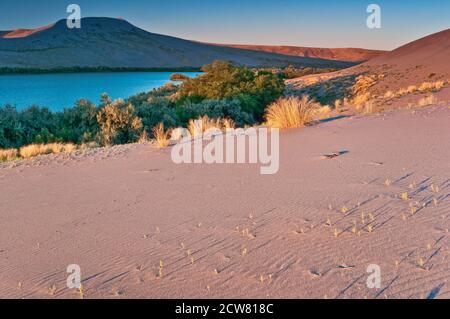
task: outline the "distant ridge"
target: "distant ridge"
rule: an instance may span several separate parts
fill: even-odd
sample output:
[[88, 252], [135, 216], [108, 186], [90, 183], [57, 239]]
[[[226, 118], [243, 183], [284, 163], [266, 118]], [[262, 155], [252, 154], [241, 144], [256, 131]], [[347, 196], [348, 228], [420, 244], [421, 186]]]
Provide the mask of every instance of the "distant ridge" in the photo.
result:
[[49, 25], [33, 29], [18, 29], [10, 31], [0, 31], [0, 38], [10, 39], [27, 37], [31, 35], [48, 29], [54, 26], [54, 23]]
[[54, 24], [43, 28], [28, 30], [0, 31], [0, 68], [38, 69], [81, 68], [184, 68], [200, 67], [219, 59], [231, 61], [239, 65], [277, 67], [286, 66], [291, 64], [300, 67], [335, 68], [345, 68], [354, 65], [354, 63], [304, 57], [299, 57], [234, 48], [216, 46], [148, 32], [137, 27], [122, 19], [108, 18], [82, 18], [81, 29], [68, 29], [65, 20], [61, 20]]
[[244, 49], [258, 51], [274, 53], [286, 55], [333, 60], [353, 62], [364, 62], [379, 56], [388, 51], [364, 49], [360, 48], [319, 48], [309, 47], [287, 46], [256, 45], [225, 44], [214, 44], [216, 45]]

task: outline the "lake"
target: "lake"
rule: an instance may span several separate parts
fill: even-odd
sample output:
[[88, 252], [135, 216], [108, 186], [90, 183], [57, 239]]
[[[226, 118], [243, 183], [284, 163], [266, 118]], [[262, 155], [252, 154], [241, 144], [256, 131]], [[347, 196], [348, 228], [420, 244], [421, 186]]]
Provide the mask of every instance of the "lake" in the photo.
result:
[[[141, 92], [146, 92], [170, 82], [177, 83], [170, 81], [171, 72], [107, 72], [103, 73], [78, 73], [56, 74], [12, 75], [0, 75], [0, 107], [8, 104], [15, 105], [19, 110], [32, 105], [46, 106], [53, 111], [60, 111], [65, 108], [72, 107], [77, 100], [84, 98], [98, 104], [101, 94], [106, 92], [114, 99], [120, 98], [124, 99]], [[191, 72], [179, 72], [193, 78], [201, 73]]]

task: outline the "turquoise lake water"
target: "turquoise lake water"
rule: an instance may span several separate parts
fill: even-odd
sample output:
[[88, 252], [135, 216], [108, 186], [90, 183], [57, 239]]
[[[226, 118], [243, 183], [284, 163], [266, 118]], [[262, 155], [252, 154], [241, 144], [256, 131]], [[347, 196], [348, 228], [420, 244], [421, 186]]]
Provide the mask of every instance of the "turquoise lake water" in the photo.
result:
[[[124, 99], [138, 93], [149, 91], [170, 82], [170, 76], [174, 73], [166, 72], [125, 72], [121, 73], [87, 73], [53, 74], [19, 75], [0, 75], [0, 106], [8, 104], [16, 106], [19, 110], [27, 107], [33, 105], [45, 106], [54, 111], [60, 111], [65, 108], [72, 107], [77, 100], [84, 98], [89, 100], [97, 104], [102, 93], [108, 93], [113, 99], [122, 98]], [[183, 72], [186, 76], [194, 77], [200, 74], [193, 72]]]

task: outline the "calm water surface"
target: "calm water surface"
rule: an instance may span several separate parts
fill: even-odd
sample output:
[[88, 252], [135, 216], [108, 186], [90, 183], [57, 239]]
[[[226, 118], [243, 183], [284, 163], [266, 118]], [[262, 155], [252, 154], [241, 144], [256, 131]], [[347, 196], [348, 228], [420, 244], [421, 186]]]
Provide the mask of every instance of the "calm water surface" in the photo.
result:
[[[22, 109], [32, 105], [44, 106], [54, 111], [59, 111], [65, 108], [72, 107], [77, 100], [84, 98], [98, 104], [101, 93], [108, 93], [113, 99], [122, 98], [124, 99], [138, 93], [145, 92], [161, 86], [170, 82], [170, 76], [174, 73], [166, 72], [125, 72], [123, 73], [87, 73], [65, 74], [9, 75], [0, 75], [0, 106], [7, 104], [15, 105], [18, 109]], [[192, 77], [196, 76], [200, 73], [190, 72], [186, 72], [182, 74]]]

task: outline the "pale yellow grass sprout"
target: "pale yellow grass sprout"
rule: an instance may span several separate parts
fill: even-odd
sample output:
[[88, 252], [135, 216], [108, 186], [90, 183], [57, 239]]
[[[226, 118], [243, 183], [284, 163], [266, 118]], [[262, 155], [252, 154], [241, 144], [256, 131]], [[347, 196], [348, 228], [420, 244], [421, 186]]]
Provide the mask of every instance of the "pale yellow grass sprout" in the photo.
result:
[[423, 92], [424, 91], [429, 91], [438, 90], [442, 89], [445, 85], [445, 82], [443, 81], [438, 81], [434, 82], [424, 82], [419, 86], [418, 90]]
[[164, 124], [162, 123], [157, 124], [152, 130], [154, 136], [156, 140], [158, 148], [164, 148], [168, 146], [169, 144], [169, 138], [170, 132], [168, 129], [167, 132], [164, 128]]
[[402, 193], [400, 197], [401, 197], [401, 199], [405, 201], [409, 200], [410, 197], [409, 196], [408, 192], [403, 192], [405, 193]]
[[366, 92], [366, 93], [357, 94], [353, 99], [352, 101], [354, 105], [359, 106], [364, 106], [370, 99], [370, 93]]
[[38, 155], [44, 154], [48, 154], [50, 153], [50, 149], [41, 144], [31, 144], [33, 145], [24, 146], [20, 148], [20, 153], [21, 157], [25, 158], [29, 158], [34, 157]]
[[265, 116], [268, 126], [281, 129], [301, 127], [307, 124], [313, 120], [314, 113], [320, 108], [320, 105], [312, 100], [307, 96], [298, 97], [290, 96], [292, 97], [281, 98], [269, 106], [266, 112]]
[[187, 128], [191, 136], [194, 137], [198, 136], [211, 129], [217, 129], [223, 131], [227, 129], [232, 129], [236, 127], [235, 122], [231, 119], [224, 118], [224, 119], [220, 118], [212, 119], [206, 115], [195, 119], [191, 119], [188, 124]]
[[0, 162], [5, 161], [10, 161], [15, 160], [18, 156], [18, 150], [16, 149], [0, 149]]
[[145, 144], [149, 142], [149, 138], [148, 134], [146, 130], [144, 130], [140, 135], [138, 142], [140, 144]]
[[362, 75], [357, 77], [356, 81], [352, 87], [352, 91], [354, 95], [356, 95], [367, 92], [371, 87], [377, 83], [378, 79], [382, 78], [382, 75], [373, 74], [371, 75]]
[[417, 86], [413, 85], [409, 85], [411, 86], [408, 86], [407, 90], [406, 90], [408, 94], [414, 93], [418, 90]]
[[34, 157], [39, 155], [54, 154], [65, 153], [69, 153], [73, 152], [77, 150], [77, 145], [70, 143], [65, 144], [61, 143], [52, 143], [50, 144], [33, 144], [26, 146], [21, 147], [19, 152], [21, 157], [26, 159]]
[[221, 125], [222, 123], [222, 128], [227, 129], [234, 129], [236, 125], [235, 122], [231, 119], [223, 119]]
[[434, 95], [430, 95], [423, 98], [422, 98], [418, 101], [418, 105], [421, 107], [432, 105], [434, 105], [438, 103], [438, 100]]

